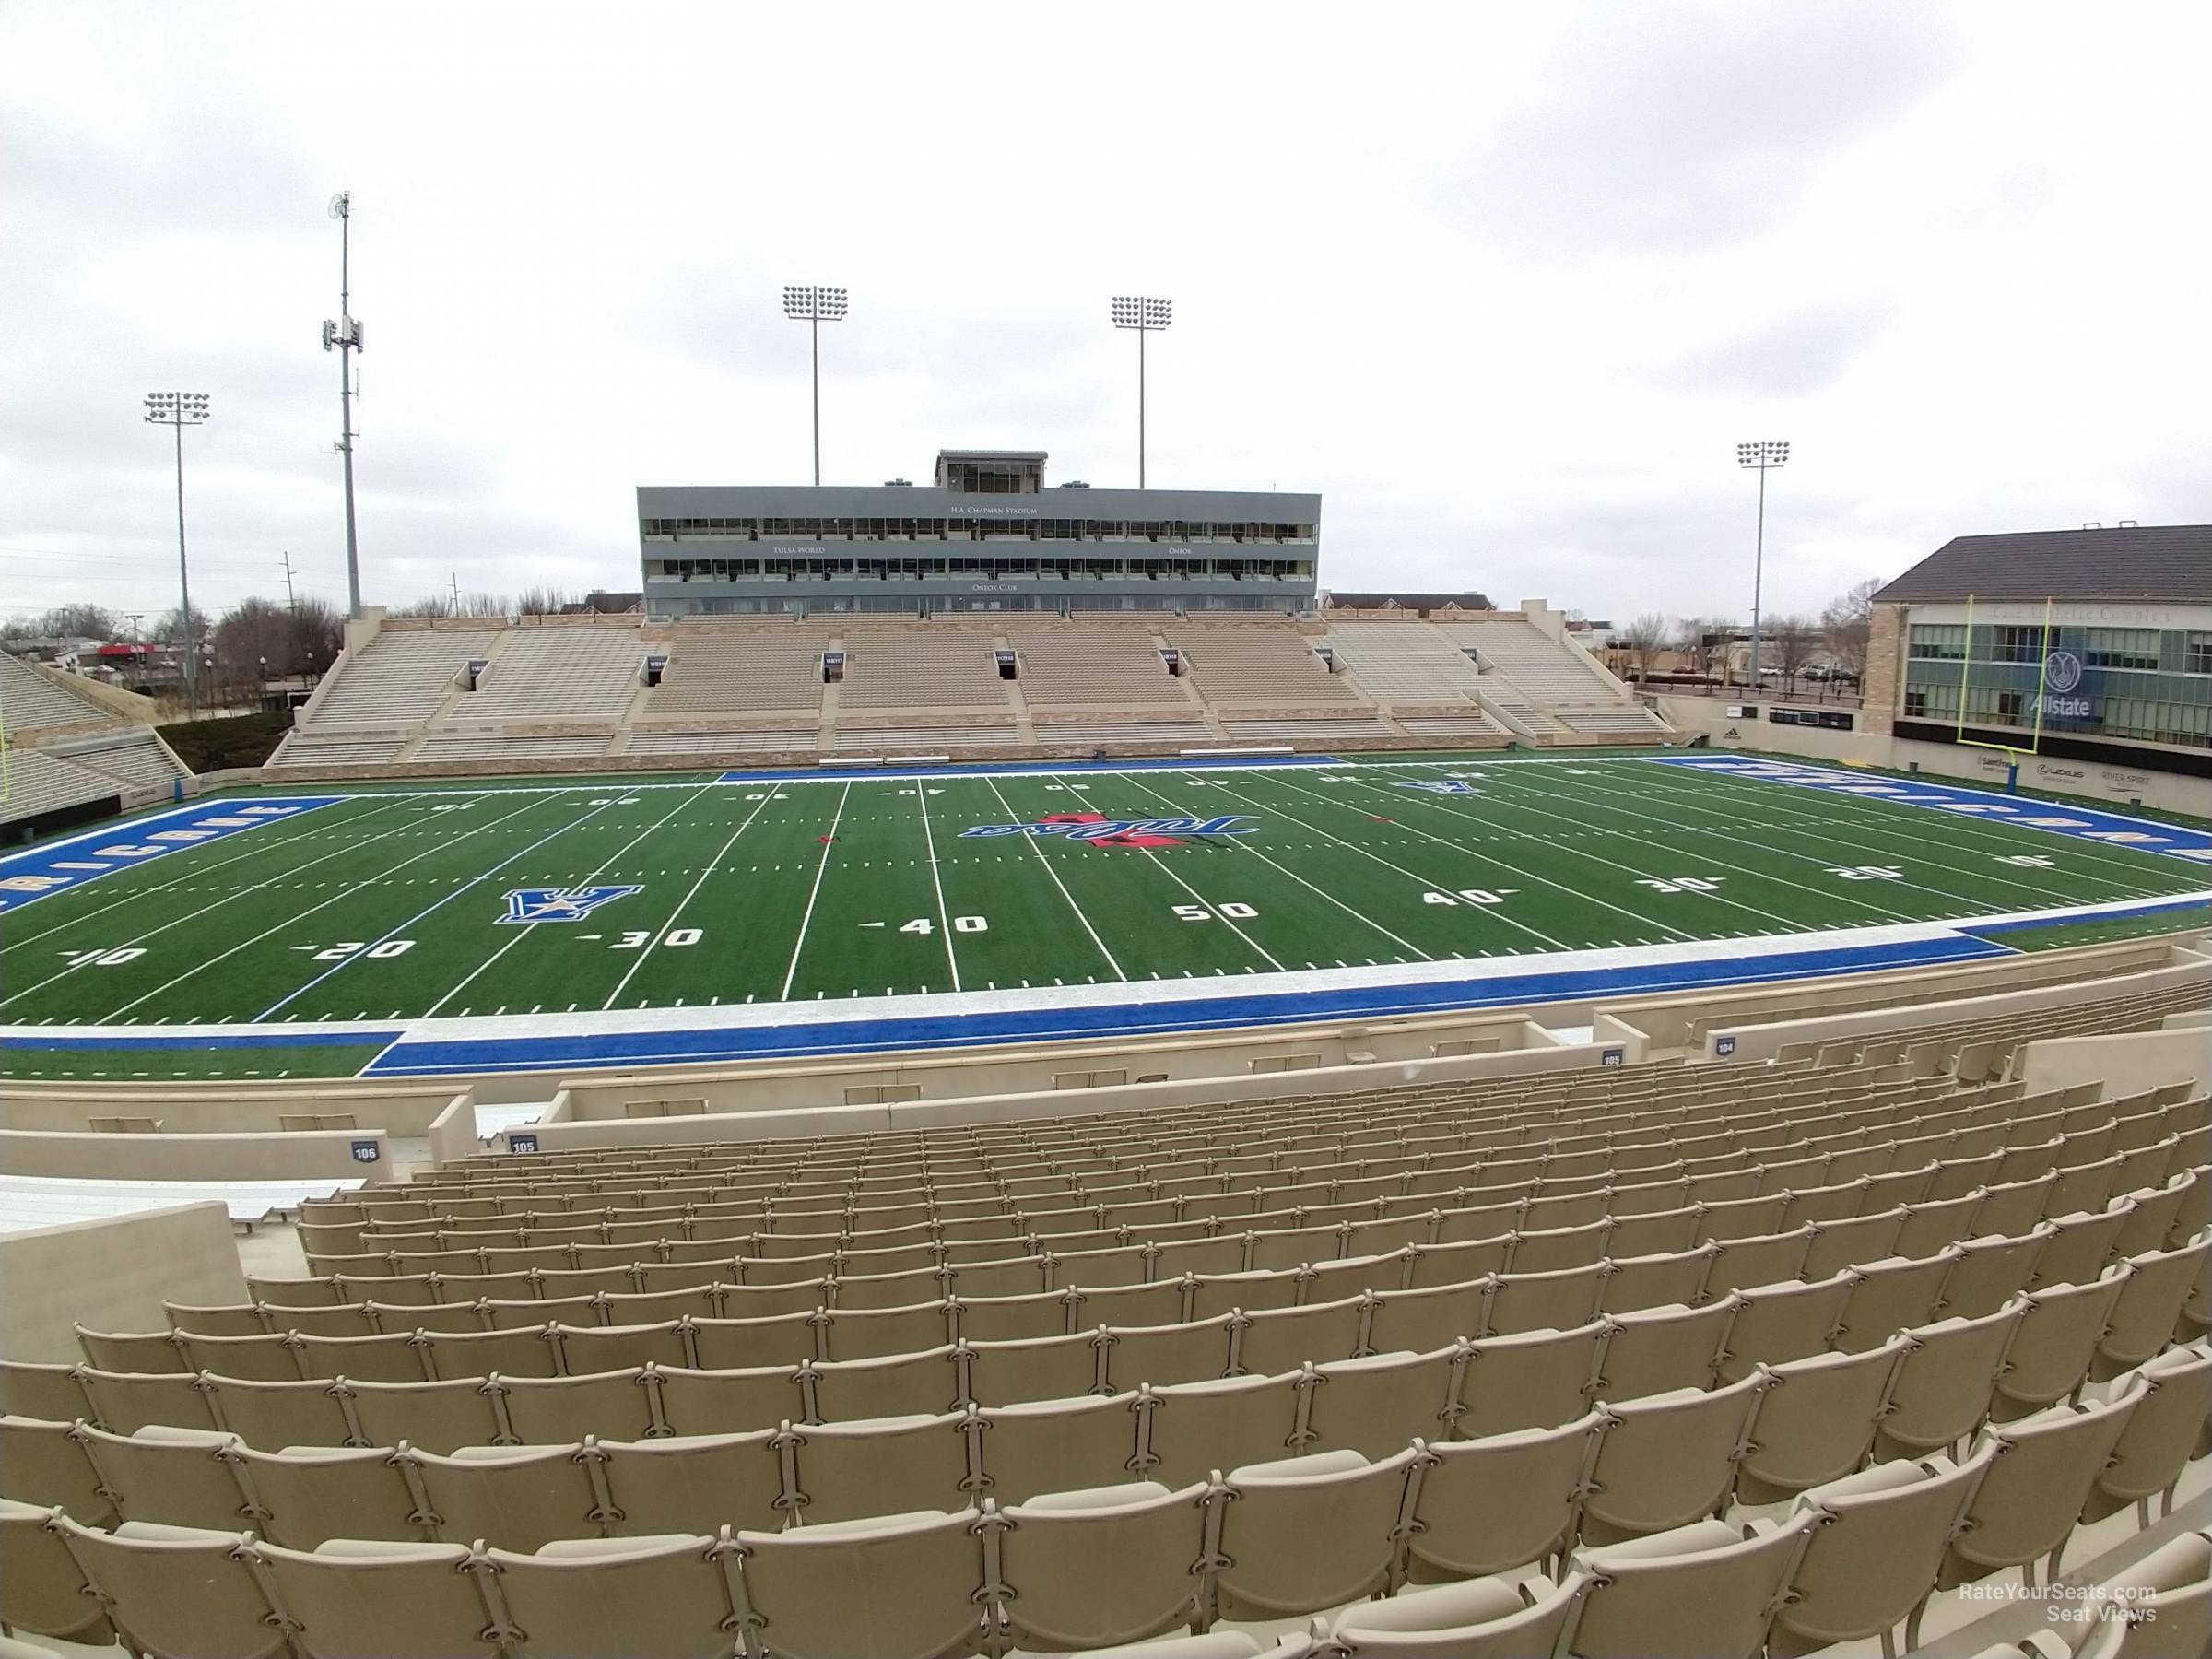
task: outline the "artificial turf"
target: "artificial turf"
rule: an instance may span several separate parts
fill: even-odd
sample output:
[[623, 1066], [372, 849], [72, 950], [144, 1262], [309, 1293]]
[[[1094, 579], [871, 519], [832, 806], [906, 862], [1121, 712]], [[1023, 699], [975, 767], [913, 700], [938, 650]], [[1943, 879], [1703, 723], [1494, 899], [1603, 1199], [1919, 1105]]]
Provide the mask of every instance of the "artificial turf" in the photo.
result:
[[[1628, 757], [1348, 759], [1314, 768], [1159, 770], [886, 779], [830, 775], [775, 785], [696, 774], [672, 780], [496, 782], [355, 792], [295, 817], [95, 879], [8, 912], [0, 947], [0, 1021], [8, 1027], [277, 1024], [658, 1008], [1201, 978], [1747, 937], [1998, 915], [2203, 890], [2208, 869], [2155, 853], [1856, 795], [1800, 791]], [[48, 1051], [10, 1043], [5, 1066], [17, 1075], [130, 1076], [128, 1050]], [[1218, 831], [1135, 830], [1115, 845], [1062, 833], [973, 833], [1073, 817], [1123, 824], [1185, 818]], [[333, 1046], [292, 1049], [276, 1065], [297, 1076], [353, 1071], [361, 1056], [335, 1035]], [[569, 920], [519, 892], [627, 888]], [[2092, 926], [2065, 943], [2206, 923], [2203, 911]], [[206, 1075], [243, 1076], [235, 1054], [165, 1053], [154, 1076], [206, 1062]]]

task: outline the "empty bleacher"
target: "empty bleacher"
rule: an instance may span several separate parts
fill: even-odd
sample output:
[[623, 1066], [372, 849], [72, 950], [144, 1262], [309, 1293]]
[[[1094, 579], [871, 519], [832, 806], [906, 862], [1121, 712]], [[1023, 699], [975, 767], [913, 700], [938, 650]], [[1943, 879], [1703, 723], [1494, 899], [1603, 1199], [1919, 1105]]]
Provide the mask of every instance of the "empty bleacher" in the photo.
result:
[[626, 713], [641, 683], [642, 654], [637, 628], [540, 628], [509, 630], [473, 692], [456, 712], [456, 718], [520, 717], [583, 719]]
[[118, 779], [38, 748], [9, 747], [6, 758], [7, 771], [6, 796], [0, 799], [0, 821], [14, 821], [117, 795], [122, 788]]
[[354, 734], [344, 732], [324, 733], [312, 728], [297, 727], [288, 733], [266, 764], [270, 768], [380, 764], [394, 761], [413, 739], [411, 734]]
[[134, 787], [166, 787], [181, 776], [189, 775], [150, 727], [135, 727], [89, 740], [65, 740], [56, 744], [50, 752], [75, 764], [97, 771]]
[[545, 734], [521, 732], [487, 734], [435, 733], [424, 740], [412, 758], [428, 763], [477, 760], [510, 760], [599, 756], [606, 753], [611, 738], [609, 734]]
[[[19, 1630], [170, 1653], [219, 1652], [505, 1656], [628, 1651], [814, 1656], [1085, 1651], [1187, 1627], [1228, 1656], [1293, 1628], [1278, 1654], [1707, 1655], [1733, 1659], [1960, 1630], [1983, 1613], [1971, 1586], [2125, 1546], [2158, 1502], [2203, 1499], [2212, 1130], [2202, 1088], [2027, 1090], [1885, 1067], [1717, 1065], [1390, 1090], [787, 1140], [480, 1157], [308, 1208], [309, 1279], [251, 1278], [248, 1304], [169, 1307], [170, 1330], [79, 1333], [82, 1364], [0, 1364], [0, 1616]], [[2178, 1595], [2201, 1557], [2144, 1547], [2110, 1569]]]
[[1483, 669], [1502, 673], [1517, 688], [1541, 706], [1577, 706], [1621, 700], [1624, 688], [1573, 649], [1559, 642], [1519, 616], [1501, 616], [1489, 621], [1435, 624], [1455, 646], [1475, 648]]
[[636, 727], [629, 733], [626, 753], [641, 755], [680, 755], [735, 751], [769, 751], [813, 749], [818, 741], [816, 726], [740, 730], [700, 730]]
[[389, 724], [426, 719], [456, 689], [468, 661], [488, 656], [498, 635], [489, 629], [432, 628], [410, 629], [387, 625], [358, 653], [348, 652], [312, 704], [312, 724], [325, 725]]
[[1395, 727], [1378, 715], [1360, 716], [1258, 718], [1223, 718], [1222, 728], [1231, 739], [1242, 742], [1289, 742], [1300, 744], [1347, 742], [1392, 738], [1399, 735]]
[[840, 707], [847, 710], [944, 707], [1006, 707], [1008, 686], [1000, 677], [990, 635], [964, 630], [934, 633], [919, 630], [872, 629], [855, 632], [847, 639], [844, 677], [840, 692]]
[[1480, 677], [1475, 665], [1453, 640], [1430, 624], [1413, 621], [1395, 623], [1335, 621], [1326, 639], [1362, 687], [1379, 704], [1434, 704], [1455, 700], [1473, 705], [1479, 701]]
[[1502, 727], [1477, 709], [1448, 714], [1396, 712], [1394, 716], [1397, 724], [1408, 735], [1420, 738], [1496, 737], [1502, 735]]
[[1164, 637], [1182, 653], [1184, 668], [1206, 700], [1216, 705], [1269, 704], [1292, 708], [1311, 704], [1364, 703], [1366, 700], [1353, 683], [1329, 672], [1313, 647], [1320, 641], [1288, 629], [1257, 625], [1249, 627], [1226, 626], [1207, 629], [1171, 629]]
[[1033, 728], [1039, 743], [1048, 745], [1091, 745], [1102, 747], [1124, 744], [1175, 744], [1202, 747], [1218, 741], [1204, 718], [1194, 711], [1187, 718], [1126, 719], [1036, 719]]
[[1012, 723], [978, 723], [867, 727], [840, 727], [833, 735], [830, 746], [838, 750], [852, 751], [927, 753], [936, 748], [989, 746], [1007, 747], [1014, 743], [1017, 734]]
[[49, 674], [0, 651], [0, 726], [16, 735], [46, 730], [85, 726], [109, 722], [114, 718], [103, 706], [66, 687], [67, 676]]
[[1170, 674], [1149, 633], [1100, 628], [1094, 630], [1025, 631], [1009, 629], [1006, 639], [1017, 653], [1022, 695], [1030, 707], [1088, 706], [1135, 709], [1153, 705], [1187, 708], [1190, 701], [1182, 684]]
[[729, 712], [818, 711], [822, 700], [822, 637], [811, 631], [789, 629], [680, 635], [668, 645], [669, 660], [662, 683], [648, 693], [645, 712], [650, 715]]

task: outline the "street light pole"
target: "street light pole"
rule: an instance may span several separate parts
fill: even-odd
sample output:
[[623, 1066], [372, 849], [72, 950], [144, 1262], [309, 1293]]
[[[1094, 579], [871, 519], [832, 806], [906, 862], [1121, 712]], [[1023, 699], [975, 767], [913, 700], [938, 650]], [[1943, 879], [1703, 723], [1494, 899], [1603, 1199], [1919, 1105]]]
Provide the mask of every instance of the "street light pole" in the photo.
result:
[[1138, 339], [1139, 393], [1139, 489], [1146, 487], [1146, 403], [1145, 335], [1150, 332], [1162, 331], [1171, 325], [1172, 300], [1151, 297], [1116, 296], [1111, 300], [1111, 316], [1114, 327], [1135, 332]]
[[822, 322], [842, 320], [847, 312], [847, 290], [841, 288], [808, 285], [786, 285], [783, 289], [783, 308], [787, 317], [809, 322], [813, 402], [813, 485], [820, 487], [818, 324]]
[[146, 394], [144, 418], [147, 423], [171, 425], [175, 438], [175, 466], [181, 601], [181, 664], [189, 706], [197, 711], [197, 656], [190, 600], [182, 459], [182, 433], [185, 427], [204, 424], [209, 417], [209, 399], [206, 394], [167, 392]]
[[1763, 519], [1767, 471], [1786, 465], [1790, 447], [1787, 441], [1761, 441], [1738, 444], [1739, 467], [1758, 469], [1759, 477], [1757, 527], [1755, 544], [1755, 581], [1748, 675], [1751, 692], [1755, 695], [1760, 690], [1761, 606], [1763, 588]]
[[359, 619], [361, 613], [353, 462], [354, 430], [351, 413], [355, 392], [351, 356], [363, 347], [362, 324], [349, 313], [349, 192], [340, 192], [330, 198], [328, 214], [341, 224], [341, 302], [339, 318], [323, 323], [323, 349], [339, 351], [341, 365], [341, 436], [336, 446], [343, 459], [344, 502], [350, 619]]

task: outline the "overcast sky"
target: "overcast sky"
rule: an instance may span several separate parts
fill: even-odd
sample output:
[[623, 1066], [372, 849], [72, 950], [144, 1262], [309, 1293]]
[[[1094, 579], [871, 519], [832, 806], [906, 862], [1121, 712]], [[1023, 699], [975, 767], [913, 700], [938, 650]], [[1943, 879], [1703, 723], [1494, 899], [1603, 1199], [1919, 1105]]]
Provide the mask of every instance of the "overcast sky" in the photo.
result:
[[0, 613], [83, 598], [153, 614], [176, 602], [171, 435], [138, 419], [148, 389], [206, 391], [215, 419], [184, 441], [194, 598], [212, 606], [281, 589], [288, 549], [305, 590], [344, 601], [336, 362], [318, 343], [337, 301], [333, 191], [354, 192], [354, 312], [365, 321], [358, 464], [365, 597], [395, 604], [436, 589], [636, 587], [635, 485], [804, 482], [809, 470], [806, 330], [779, 312], [783, 282], [849, 287], [851, 319], [823, 331], [824, 471], [830, 481], [925, 480], [940, 445], [1045, 448], [1052, 479], [1135, 483], [1135, 340], [1107, 325], [1112, 293], [1171, 296], [1175, 325], [1148, 347], [1151, 483], [1324, 493], [1324, 585], [1478, 590], [1608, 615], [1748, 614], [1755, 484], [1734, 463], [1739, 439], [1789, 439], [1791, 465], [1769, 482], [1769, 610], [1808, 609], [1964, 532], [2212, 519], [2209, 6], [1844, 0], [1584, 5], [1047, 6], [115, 4], [11, 0], [0, 11]]

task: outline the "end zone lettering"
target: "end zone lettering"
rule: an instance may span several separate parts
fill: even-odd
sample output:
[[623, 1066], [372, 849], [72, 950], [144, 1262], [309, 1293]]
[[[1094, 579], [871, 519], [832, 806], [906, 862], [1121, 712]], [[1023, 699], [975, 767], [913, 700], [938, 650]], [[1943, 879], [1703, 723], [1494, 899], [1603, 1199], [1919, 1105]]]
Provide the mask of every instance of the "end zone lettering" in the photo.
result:
[[977, 825], [960, 831], [961, 838], [1020, 835], [1064, 838], [1083, 841], [1118, 841], [1134, 835], [1177, 838], [1243, 835], [1255, 833], [1259, 820], [1242, 814], [1205, 818], [1191, 817], [1130, 819], [1116, 819], [1083, 813], [1026, 823]]

